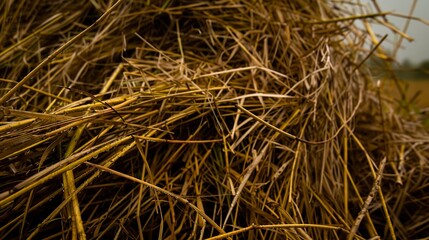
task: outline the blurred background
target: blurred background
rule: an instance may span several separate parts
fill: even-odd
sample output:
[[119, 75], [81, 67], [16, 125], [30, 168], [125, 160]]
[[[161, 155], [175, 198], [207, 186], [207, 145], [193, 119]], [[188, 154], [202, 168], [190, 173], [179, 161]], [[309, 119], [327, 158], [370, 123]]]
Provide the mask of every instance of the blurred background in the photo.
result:
[[[371, 9], [375, 8], [377, 3], [380, 9], [384, 12], [390, 12], [394, 14], [387, 16], [388, 21], [400, 30], [405, 33], [413, 39], [412, 41], [402, 38], [384, 26], [375, 24], [372, 25], [373, 29], [378, 35], [378, 39], [387, 34], [389, 35], [382, 44], [383, 48], [395, 56], [396, 61], [393, 66], [399, 79], [403, 80], [402, 85], [406, 91], [407, 96], [411, 103], [419, 107], [428, 108], [423, 111], [429, 110], [429, 52], [428, 48], [429, 38], [429, 1], [425, 0], [416, 0], [412, 1], [398, 0], [384, 0], [375, 2], [374, 0], [365, 0], [361, 2]], [[391, 92], [396, 96], [400, 95], [392, 82], [384, 82], [385, 90]], [[399, 44], [402, 47], [398, 48]], [[413, 18], [406, 17], [413, 16]]]

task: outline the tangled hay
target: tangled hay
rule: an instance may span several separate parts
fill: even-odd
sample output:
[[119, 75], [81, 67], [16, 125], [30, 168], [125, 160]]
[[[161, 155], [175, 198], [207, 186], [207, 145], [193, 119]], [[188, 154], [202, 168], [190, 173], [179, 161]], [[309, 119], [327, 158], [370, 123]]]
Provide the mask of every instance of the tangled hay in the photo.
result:
[[[424, 237], [428, 231], [428, 148], [429, 135], [419, 123], [400, 115], [391, 99], [377, 88], [364, 62], [369, 56], [385, 57], [377, 48], [381, 37], [371, 34], [369, 22], [383, 23], [403, 36], [384, 19], [385, 13], [351, 12], [363, 6], [331, 1], [190, 1], [79, 1], [22, 1], [2, 1], [0, 46], [1, 80], [0, 98], [2, 117], [0, 128], [0, 239], [222, 239], [320, 239], [413, 238]], [[363, 21], [363, 29], [355, 25], [355, 21]]]

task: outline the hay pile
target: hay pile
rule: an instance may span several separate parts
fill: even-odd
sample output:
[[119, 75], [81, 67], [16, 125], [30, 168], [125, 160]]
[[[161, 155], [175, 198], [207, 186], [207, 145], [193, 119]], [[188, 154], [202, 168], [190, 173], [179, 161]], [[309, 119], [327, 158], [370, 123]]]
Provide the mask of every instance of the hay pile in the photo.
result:
[[423, 237], [428, 231], [428, 176], [429, 170], [427, 144], [429, 136], [420, 124], [400, 115], [389, 97], [380, 94], [363, 62], [369, 56], [384, 56], [376, 47], [382, 37], [370, 34], [370, 24], [361, 30], [353, 24], [357, 21], [386, 23], [382, 13], [350, 13], [350, 5], [333, 1], [190, 1], [121, 1], [114, 5], [114, 1], [27, 1], [1, 2], [0, 69], [1, 124], [0, 130], [0, 239], [197, 239], [213, 237], [240, 239], [361, 239], [379, 236], [386, 239]]

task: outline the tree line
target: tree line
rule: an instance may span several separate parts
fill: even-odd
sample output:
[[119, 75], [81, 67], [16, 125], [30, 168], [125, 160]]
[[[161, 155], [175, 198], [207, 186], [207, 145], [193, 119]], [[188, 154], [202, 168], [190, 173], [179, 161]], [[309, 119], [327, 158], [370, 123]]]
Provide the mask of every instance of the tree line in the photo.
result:
[[429, 60], [424, 60], [418, 63], [413, 63], [408, 59], [406, 59], [401, 62], [386, 61], [375, 57], [370, 57], [366, 63], [370, 68], [373, 74], [377, 76], [383, 75], [388, 76], [390, 70], [393, 70], [397, 77], [401, 79], [408, 80], [429, 80]]
[[398, 77], [404, 79], [428, 79], [429, 81], [429, 60], [425, 60], [417, 64], [413, 64], [409, 59], [405, 59], [401, 64], [395, 65], [394, 64], [394, 69]]

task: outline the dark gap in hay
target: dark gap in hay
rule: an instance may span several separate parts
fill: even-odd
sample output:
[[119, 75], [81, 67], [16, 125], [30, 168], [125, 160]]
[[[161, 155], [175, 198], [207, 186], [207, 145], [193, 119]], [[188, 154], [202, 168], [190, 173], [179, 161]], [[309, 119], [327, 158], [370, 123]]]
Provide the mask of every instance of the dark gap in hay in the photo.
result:
[[[30, 212], [26, 222], [26, 228], [28, 231], [33, 230], [36, 226], [42, 222], [47, 215], [52, 211], [63, 201], [61, 193], [62, 192], [57, 189], [61, 189], [60, 178], [55, 178], [56, 183], [45, 187], [37, 188], [34, 190], [40, 194], [34, 194], [31, 200], [26, 196], [24, 197], [20, 197], [17, 202], [18, 204], [12, 204], [3, 209], [2, 215], [0, 215], [0, 222], [3, 222], [5, 226], [11, 220], [21, 215], [22, 213], [15, 210], [21, 207], [20, 203], [24, 203], [28, 201], [31, 201], [31, 203], [38, 203], [45, 200], [44, 198], [49, 197], [48, 201], [45, 201], [45, 203], [34, 209]], [[8, 234], [15, 234], [19, 235], [19, 228], [14, 227], [7, 230], [12, 232]], [[56, 219], [57, 222], [52, 225], [57, 226], [57, 223], [61, 221], [60, 219]], [[51, 194], [55, 192], [59, 193], [55, 196]], [[15, 189], [8, 190], [13, 192]]]

